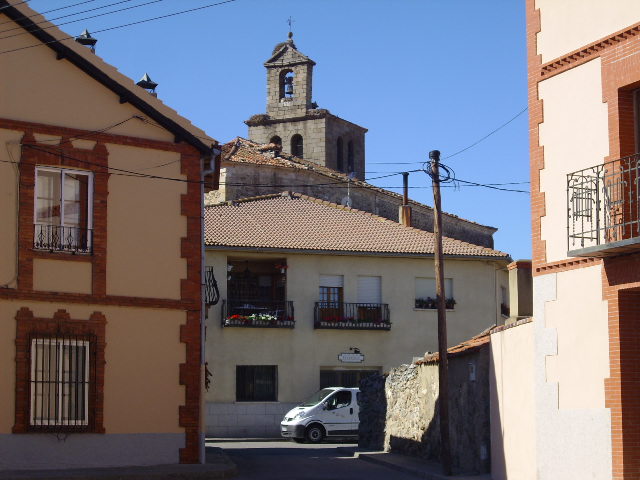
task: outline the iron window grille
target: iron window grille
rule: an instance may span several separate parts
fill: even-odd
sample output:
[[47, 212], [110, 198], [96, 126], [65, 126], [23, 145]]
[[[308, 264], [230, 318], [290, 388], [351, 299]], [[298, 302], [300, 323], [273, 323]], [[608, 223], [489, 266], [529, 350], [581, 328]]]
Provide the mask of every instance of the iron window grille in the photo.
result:
[[236, 366], [236, 401], [277, 401], [277, 366], [261, 365], [256, 366]]
[[92, 230], [84, 228], [62, 226], [46, 224], [34, 224], [34, 248], [41, 250], [47, 250], [51, 252], [60, 251], [74, 253], [92, 253]]
[[39, 431], [84, 431], [89, 430], [91, 422], [94, 371], [95, 341], [92, 336], [51, 336], [34, 335], [30, 339], [30, 411], [29, 420], [30, 430]]

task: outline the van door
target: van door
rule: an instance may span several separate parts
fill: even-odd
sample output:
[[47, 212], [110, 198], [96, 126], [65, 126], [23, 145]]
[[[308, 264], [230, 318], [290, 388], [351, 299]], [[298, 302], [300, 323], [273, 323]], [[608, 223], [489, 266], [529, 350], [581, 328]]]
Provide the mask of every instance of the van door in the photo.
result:
[[350, 390], [339, 390], [330, 397], [326, 402], [326, 410], [324, 410], [323, 421], [328, 435], [334, 435], [336, 436], [357, 434], [357, 425], [354, 432], [354, 427], [353, 416], [354, 412], [353, 403], [357, 401]]

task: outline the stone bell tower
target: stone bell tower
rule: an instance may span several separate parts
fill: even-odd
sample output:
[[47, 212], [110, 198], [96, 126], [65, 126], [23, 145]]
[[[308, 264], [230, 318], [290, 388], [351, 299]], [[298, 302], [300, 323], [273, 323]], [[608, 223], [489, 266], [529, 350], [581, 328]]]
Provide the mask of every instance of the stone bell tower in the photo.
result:
[[258, 143], [277, 143], [282, 145], [282, 150], [293, 155], [345, 173], [353, 172], [356, 178], [364, 179], [365, 171], [365, 134], [367, 129], [333, 115], [328, 110], [319, 108], [312, 98], [312, 84], [314, 61], [298, 51], [293, 41], [293, 34], [289, 32], [288, 41], [276, 44], [271, 56], [264, 64], [267, 70], [267, 106], [266, 114], [256, 114], [245, 122], [249, 128], [249, 139]]

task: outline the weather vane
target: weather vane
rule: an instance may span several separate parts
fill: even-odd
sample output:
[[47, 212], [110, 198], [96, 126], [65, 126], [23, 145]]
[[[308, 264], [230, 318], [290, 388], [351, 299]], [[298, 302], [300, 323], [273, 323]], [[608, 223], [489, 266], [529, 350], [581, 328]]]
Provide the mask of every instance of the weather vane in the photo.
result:
[[289, 37], [291, 38], [293, 34], [292, 33], [292, 25], [294, 22], [294, 21], [291, 16], [290, 16], [287, 21], [287, 22], [289, 26]]

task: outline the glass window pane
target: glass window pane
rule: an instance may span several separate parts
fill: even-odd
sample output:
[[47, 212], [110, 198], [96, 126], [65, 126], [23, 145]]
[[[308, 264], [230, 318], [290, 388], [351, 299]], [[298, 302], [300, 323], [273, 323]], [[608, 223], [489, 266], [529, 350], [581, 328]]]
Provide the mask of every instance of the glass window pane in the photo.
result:
[[37, 169], [37, 182], [36, 203], [35, 207], [36, 213], [36, 222], [46, 224], [59, 225], [60, 221], [61, 179], [60, 181], [61, 172], [42, 170]]
[[63, 193], [64, 197], [64, 225], [73, 227], [88, 228], [88, 208], [89, 176], [85, 174], [75, 173], [64, 173], [64, 189]]

